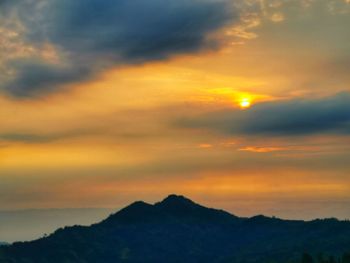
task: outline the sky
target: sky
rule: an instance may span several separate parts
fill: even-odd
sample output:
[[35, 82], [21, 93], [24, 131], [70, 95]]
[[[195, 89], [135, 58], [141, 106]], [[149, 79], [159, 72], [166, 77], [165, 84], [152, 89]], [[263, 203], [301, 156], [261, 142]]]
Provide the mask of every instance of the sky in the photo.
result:
[[350, 218], [350, 4], [348, 0], [106, 0], [0, 0], [0, 210], [60, 208], [119, 208], [135, 200], [156, 201], [171, 193], [182, 194], [202, 204], [227, 210], [242, 217], [261, 214], [286, 218], [310, 219], [320, 217]]

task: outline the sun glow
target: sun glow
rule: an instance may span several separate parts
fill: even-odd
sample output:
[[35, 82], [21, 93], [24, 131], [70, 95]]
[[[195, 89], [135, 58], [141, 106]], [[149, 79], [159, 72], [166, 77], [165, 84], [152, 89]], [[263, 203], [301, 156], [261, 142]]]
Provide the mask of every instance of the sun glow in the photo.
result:
[[251, 99], [246, 97], [242, 98], [241, 97], [241, 101], [240, 99], [239, 104], [242, 109], [249, 108], [251, 105]]

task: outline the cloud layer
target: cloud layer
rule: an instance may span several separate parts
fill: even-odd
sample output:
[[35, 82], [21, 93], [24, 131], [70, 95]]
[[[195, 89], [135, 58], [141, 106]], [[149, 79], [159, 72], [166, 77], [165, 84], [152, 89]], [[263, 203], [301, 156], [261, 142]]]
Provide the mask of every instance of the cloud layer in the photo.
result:
[[[54, 49], [54, 59], [50, 59], [38, 53], [34, 56], [8, 61], [7, 65], [12, 73], [2, 88], [14, 96], [28, 96], [35, 95], [56, 89], [59, 85], [82, 80], [105, 68], [165, 59], [173, 55], [196, 52], [203, 49], [214, 49], [219, 44], [217, 40], [210, 38], [210, 34], [221, 28], [234, 18], [232, 6], [225, 0], [180, 0], [176, 1], [166, 0], [107, 0], [103, 1], [95, 0], [42, 0], [38, 1], [26, 0], [19, 0], [11, 2], [6, 1], [2, 4], [6, 6], [8, 19], [16, 20], [20, 25], [26, 27], [23, 36], [27, 44], [40, 49], [44, 45], [51, 45]], [[0, 14], [0, 19], [6, 19], [5, 14]]]
[[350, 93], [344, 92], [335, 96], [318, 99], [296, 99], [284, 101], [269, 102], [257, 104], [248, 110], [227, 110], [211, 113], [196, 119], [185, 119], [178, 122], [181, 126], [195, 128], [204, 128], [218, 131], [229, 134], [233, 134], [265, 136], [292, 136], [318, 134], [350, 134]]

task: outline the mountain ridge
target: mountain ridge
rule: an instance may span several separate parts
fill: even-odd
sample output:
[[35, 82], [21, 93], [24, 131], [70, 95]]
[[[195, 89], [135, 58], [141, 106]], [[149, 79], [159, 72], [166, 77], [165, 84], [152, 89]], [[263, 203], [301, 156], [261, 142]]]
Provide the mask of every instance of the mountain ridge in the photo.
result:
[[154, 204], [149, 204], [142, 201], [135, 202], [113, 214], [101, 222], [90, 226], [79, 226], [67, 227], [59, 229], [49, 236], [30, 242], [17, 242], [10, 246], [0, 248], [0, 263], [25, 263], [64, 262], [99, 263], [120, 262], [141, 263], [146, 262], [173, 263], [177, 262], [188, 263], [224, 263], [249, 262], [269, 262], [274, 259], [280, 262], [295, 262], [303, 252], [308, 251], [314, 254], [322, 252], [334, 255], [339, 255], [350, 249], [350, 222], [331, 219], [308, 221], [286, 220], [259, 215], [251, 218], [244, 218], [238, 217], [222, 210], [204, 207], [183, 196], [171, 195], [163, 200]]
[[222, 222], [237, 219], [237, 217], [225, 211], [202, 206], [183, 196], [172, 194], [161, 201], [151, 204], [141, 201], [137, 201], [122, 209], [116, 213], [111, 215], [105, 220], [102, 223], [106, 224], [115, 221], [118, 223], [122, 222], [127, 223], [140, 221], [144, 222], [157, 220], [159, 217], [174, 218], [172, 219], [179, 218], [190, 220], [197, 220], [204, 221], [216, 218], [215, 219]]

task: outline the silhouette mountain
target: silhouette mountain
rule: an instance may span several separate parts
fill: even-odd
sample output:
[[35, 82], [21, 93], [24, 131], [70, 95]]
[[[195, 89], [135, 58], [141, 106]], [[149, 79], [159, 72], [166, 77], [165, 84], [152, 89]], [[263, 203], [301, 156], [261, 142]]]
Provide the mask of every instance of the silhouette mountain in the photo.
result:
[[182, 196], [170, 195], [162, 201], [152, 205], [141, 201], [135, 202], [109, 217], [103, 221], [90, 227], [76, 226], [60, 229], [51, 235], [32, 242], [17, 242], [10, 246], [0, 247], [0, 263], [59, 263], [108, 263], [112, 262], [149, 263], [217, 263], [252, 262], [291, 262], [300, 258], [303, 252], [307, 251], [312, 254], [324, 253], [334, 255], [340, 255], [350, 249], [350, 222], [333, 219], [315, 220], [310, 222], [286, 220], [266, 217], [261, 215], [250, 218], [240, 218], [224, 211], [204, 207]]
[[140, 201], [135, 202], [106, 219], [102, 224], [108, 224], [110, 225], [122, 223], [127, 223], [156, 222], [165, 220], [170, 221], [205, 222], [212, 222], [222, 223], [224, 222], [231, 223], [238, 219], [238, 218], [222, 210], [218, 210], [205, 207], [195, 203], [191, 200], [179, 195], [170, 195], [162, 201], [153, 205]]

